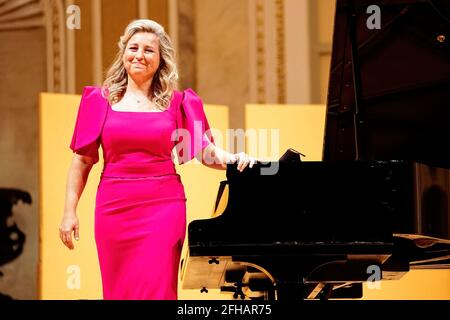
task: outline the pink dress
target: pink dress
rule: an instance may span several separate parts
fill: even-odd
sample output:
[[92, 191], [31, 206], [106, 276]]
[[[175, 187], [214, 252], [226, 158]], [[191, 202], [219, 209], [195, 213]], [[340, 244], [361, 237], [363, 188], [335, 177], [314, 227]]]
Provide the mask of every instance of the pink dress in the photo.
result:
[[[76, 153], [93, 157], [98, 161], [98, 147], [103, 146], [104, 165], [96, 196], [95, 219], [95, 236], [102, 279], [103, 295], [104, 299], [177, 299], [178, 267], [186, 229], [186, 200], [183, 186], [179, 176], [175, 170], [172, 154], [174, 146], [180, 163], [190, 160], [213, 141], [200, 98], [190, 88], [182, 92], [174, 91], [169, 108], [162, 112], [137, 112], [115, 111], [101, 94], [101, 89], [97, 87], [85, 87], [80, 104], [74, 132], [70, 148]], [[177, 136], [182, 138], [174, 141]]]

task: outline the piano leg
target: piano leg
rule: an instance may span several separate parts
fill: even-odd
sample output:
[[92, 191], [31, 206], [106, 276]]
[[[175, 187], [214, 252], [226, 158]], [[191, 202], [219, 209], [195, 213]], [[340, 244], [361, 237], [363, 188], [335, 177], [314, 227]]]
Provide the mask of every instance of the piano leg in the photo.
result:
[[[304, 275], [301, 269], [296, 263], [281, 261], [276, 260], [272, 266], [271, 274], [274, 278], [276, 282], [276, 299], [279, 301], [291, 303], [298, 303], [304, 301], [305, 297], [305, 292]], [[287, 268], [286, 266], [290, 266]]]
[[283, 302], [292, 303], [298, 303], [304, 301], [304, 284], [299, 282], [285, 281], [277, 281], [276, 288], [276, 300]]
[[322, 290], [319, 295], [320, 300], [324, 301], [329, 299], [333, 291], [333, 284], [327, 283]]

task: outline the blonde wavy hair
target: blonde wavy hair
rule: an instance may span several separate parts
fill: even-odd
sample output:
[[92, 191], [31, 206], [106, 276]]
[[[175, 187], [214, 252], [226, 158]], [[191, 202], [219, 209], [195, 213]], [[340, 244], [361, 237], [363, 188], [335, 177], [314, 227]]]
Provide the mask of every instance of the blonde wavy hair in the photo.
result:
[[153, 20], [143, 19], [139, 19], [131, 22], [126, 28], [118, 43], [119, 49], [113, 63], [107, 72], [105, 81], [103, 83], [103, 94], [111, 104], [117, 103], [124, 95], [128, 82], [128, 76], [123, 63], [123, 56], [127, 44], [131, 37], [137, 33], [142, 32], [154, 33], [159, 39], [160, 64], [155, 74], [148, 94], [158, 109], [166, 109], [170, 102], [172, 94], [175, 89], [178, 78], [178, 72], [175, 60], [175, 52], [171, 41], [169, 37], [162, 26]]

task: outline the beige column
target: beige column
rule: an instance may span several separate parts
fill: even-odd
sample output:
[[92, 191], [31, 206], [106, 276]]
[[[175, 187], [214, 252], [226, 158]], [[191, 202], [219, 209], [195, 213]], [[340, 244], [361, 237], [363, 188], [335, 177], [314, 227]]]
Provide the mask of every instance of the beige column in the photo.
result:
[[102, 71], [103, 67], [102, 54], [102, 5], [101, 0], [91, 0], [92, 20], [92, 39], [91, 37], [92, 45], [92, 63], [93, 85], [101, 85], [103, 80]]
[[[75, 35], [76, 29], [71, 30], [67, 28], [66, 33], [66, 45], [67, 59], [66, 63], [67, 67], [66, 76], [66, 82], [67, 86], [65, 92], [75, 94], [76, 92], [76, 85], [75, 81], [76, 71], [76, 66], [75, 49], [76, 51], [75, 42]], [[70, 5], [74, 5], [74, 0], [65, 0], [65, 8], [69, 7]]]
[[195, 24], [196, 32], [197, 89], [199, 93], [207, 103], [224, 104], [230, 106], [230, 128], [242, 128], [244, 124], [244, 105], [249, 102], [249, 40], [248, 36], [249, 20], [248, 14], [249, 10], [249, 0], [196, 0], [195, 4], [196, 16]]
[[178, 48], [177, 55], [178, 53], [178, 64], [180, 75], [179, 88], [184, 89], [190, 87], [195, 90], [197, 87], [197, 68], [198, 56], [196, 39], [197, 37], [197, 31], [196, 29], [198, 25], [195, 20], [199, 19], [196, 11], [198, 7], [195, 0], [184, 0], [182, 1], [177, 1], [177, 6], [178, 12], [177, 16], [178, 24], [177, 40]]
[[138, 0], [138, 14], [140, 19], [147, 19], [148, 17], [148, 0]]
[[286, 65], [286, 103], [305, 104], [311, 103], [311, 89], [310, 76], [311, 72], [310, 59], [310, 48], [309, 7], [308, 0], [285, 0], [285, 27], [286, 33], [285, 37], [286, 49], [285, 53]]

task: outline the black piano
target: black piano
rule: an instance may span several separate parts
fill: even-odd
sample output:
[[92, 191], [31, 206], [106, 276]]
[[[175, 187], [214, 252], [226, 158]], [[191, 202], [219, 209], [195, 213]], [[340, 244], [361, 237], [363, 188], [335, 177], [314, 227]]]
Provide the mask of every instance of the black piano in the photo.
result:
[[[279, 161], [258, 164], [239, 173], [234, 165], [228, 165], [225, 181], [221, 182], [216, 202], [216, 209], [212, 218], [192, 221], [188, 227], [188, 252], [181, 265], [183, 288], [200, 290], [206, 294], [211, 288], [229, 292], [237, 299], [274, 299], [286, 301], [299, 301], [310, 299], [362, 298], [362, 283], [369, 281], [396, 281], [413, 268], [450, 268], [450, 170], [450, 1], [411, 0], [365, 1], [337, 0], [327, 105], [326, 129], [323, 162], [304, 162], [297, 150], [288, 150]], [[368, 24], [368, 8], [375, 4], [381, 11], [381, 28], [376, 28], [376, 23]]]

